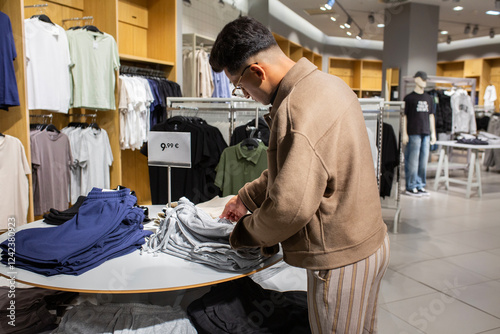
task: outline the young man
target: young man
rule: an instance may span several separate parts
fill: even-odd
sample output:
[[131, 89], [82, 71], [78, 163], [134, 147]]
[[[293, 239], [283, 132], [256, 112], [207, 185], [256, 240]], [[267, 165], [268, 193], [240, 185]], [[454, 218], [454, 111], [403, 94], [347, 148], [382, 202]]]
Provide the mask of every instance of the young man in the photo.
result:
[[268, 152], [268, 169], [256, 180], [247, 184], [227, 204], [221, 216], [238, 222], [229, 240], [233, 248], [261, 247], [263, 253], [272, 254], [282, 246], [284, 259], [288, 264], [307, 269], [309, 318], [313, 333], [376, 333], [376, 305], [379, 286], [388, 264], [389, 254], [387, 230], [381, 216], [381, 209], [367, 132], [361, 109], [355, 94], [341, 79], [322, 72], [304, 58], [295, 63], [282, 52], [268, 29], [252, 18], [242, 17], [226, 25], [218, 36], [211, 52], [210, 63], [215, 71], [224, 71], [234, 85], [247, 96], [264, 104], [272, 104], [270, 114], [266, 116], [271, 130]]

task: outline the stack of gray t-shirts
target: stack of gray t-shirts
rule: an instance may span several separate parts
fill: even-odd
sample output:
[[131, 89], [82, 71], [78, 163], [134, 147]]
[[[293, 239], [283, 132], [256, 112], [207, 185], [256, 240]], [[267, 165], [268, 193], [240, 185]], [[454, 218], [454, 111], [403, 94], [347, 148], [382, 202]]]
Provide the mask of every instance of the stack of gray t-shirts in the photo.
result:
[[182, 197], [178, 202], [178, 206], [172, 209], [167, 209], [167, 215], [161, 222], [158, 232], [149, 238], [144, 248], [148, 252], [162, 251], [168, 254], [195, 262], [204, 264], [224, 270], [239, 271], [253, 268], [266, 259], [261, 254], [259, 249], [247, 249], [243, 251], [239, 251], [232, 249], [229, 243], [229, 237], [235, 225], [227, 219], [213, 218], [203, 210], [198, 208], [186, 198]]
[[83, 333], [110, 333], [121, 334], [130, 333], [139, 334], [162, 333], [172, 333], [197, 334], [196, 330], [187, 317], [186, 313], [179, 307], [150, 305], [146, 304], [126, 303], [123, 304], [117, 303], [102, 305], [95, 305], [88, 303], [84, 303], [74, 307], [65, 313], [58, 328], [51, 333], [69, 333], [74, 334]]

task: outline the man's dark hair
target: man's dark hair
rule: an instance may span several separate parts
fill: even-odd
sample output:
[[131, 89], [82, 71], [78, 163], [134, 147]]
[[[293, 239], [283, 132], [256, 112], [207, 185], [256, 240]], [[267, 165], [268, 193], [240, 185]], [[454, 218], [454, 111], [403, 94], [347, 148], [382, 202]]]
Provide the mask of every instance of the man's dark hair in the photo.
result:
[[244, 16], [233, 21], [227, 24], [218, 35], [210, 53], [209, 62], [215, 72], [219, 72], [226, 68], [232, 74], [245, 65], [247, 60], [252, 56], [277, 44], [272, 34], [263, 24], [252, 18]]

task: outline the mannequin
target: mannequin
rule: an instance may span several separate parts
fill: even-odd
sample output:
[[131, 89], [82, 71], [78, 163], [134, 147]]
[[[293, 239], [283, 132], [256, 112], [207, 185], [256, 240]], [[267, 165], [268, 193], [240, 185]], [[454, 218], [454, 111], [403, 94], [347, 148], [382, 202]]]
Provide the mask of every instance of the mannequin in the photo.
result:
[[434, 104], [431, 96], [423, 91], [427, 84], [427, 73], [419, 71], [414, 75], [415, 87], [413, 92], [405, 96], [405, 116], [403, 117], [402, 140], [405, 147], [405, 164], [406, 194], [414, 197], [431, 196], [425, 189], [427, 161], [428, 159], [430, 146], [436, 142]]

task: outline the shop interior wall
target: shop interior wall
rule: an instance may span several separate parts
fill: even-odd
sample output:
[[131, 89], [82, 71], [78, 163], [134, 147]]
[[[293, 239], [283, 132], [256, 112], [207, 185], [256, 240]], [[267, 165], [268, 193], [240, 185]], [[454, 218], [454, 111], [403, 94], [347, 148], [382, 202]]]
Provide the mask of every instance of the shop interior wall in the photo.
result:
[[473, 47], [464, 48], [448, 51], [438, 52], [438, 61], [453, 61], [470, 59], [485, 58], [500, 58], [500, 48], [498, 43], [500, 43], [500, 37], [497, 44], [484, 45]]

